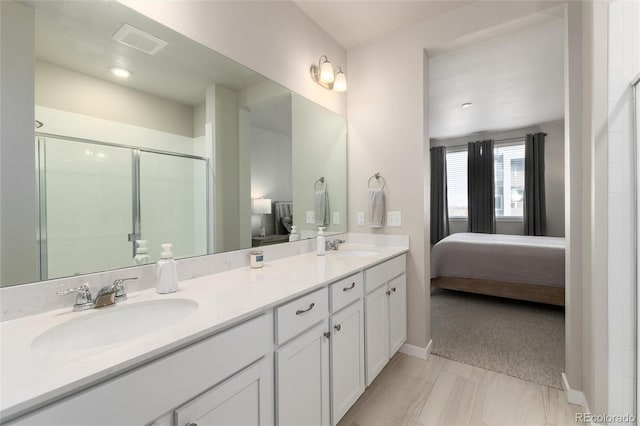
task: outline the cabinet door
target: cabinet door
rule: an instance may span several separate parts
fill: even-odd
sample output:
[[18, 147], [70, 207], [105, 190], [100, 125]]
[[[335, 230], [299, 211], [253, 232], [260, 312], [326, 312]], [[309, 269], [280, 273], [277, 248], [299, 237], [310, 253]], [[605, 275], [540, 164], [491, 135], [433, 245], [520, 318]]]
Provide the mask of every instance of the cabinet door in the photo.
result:
[[328, 331], [328, 320], [325, 319], [322, 323], [296, 338], [276, 351], [276, 388], [277, 424], [282, 426], [325, 425], [330, 424], [329, 363], [329, 339], [325, 335]]
[[393, 279], [388, 283], [387, 287], [390, 292], [389, 299], [389, 318], [390, 336], [389, 357], [393, 356], [405, 342], [407, 338], [406, 298], [406, 275], [403, 274]]
[[370, 385], [389, 360], [389, 333], [388, 298], [386, 286], [381, 286], [366, 296], [365, 320], [366, 340], [366, 385]]
[[356, 401], [364, 391], [364, 308], [362, 298], [353, 304], [334, 315], [331, 320], [331, 378], [332, 400], [332, 423], [336, 424]]
[[189, 424], [196, 424], [201, 426], [262, 425], [272, 425], [273, 421], [270, 415], [271, 411], [268, 406], [273, 402], [269, 394], [273, 391], [268, 358], [233, 376], [196, 399], [175, 410], [176, 426], [183, 426]]

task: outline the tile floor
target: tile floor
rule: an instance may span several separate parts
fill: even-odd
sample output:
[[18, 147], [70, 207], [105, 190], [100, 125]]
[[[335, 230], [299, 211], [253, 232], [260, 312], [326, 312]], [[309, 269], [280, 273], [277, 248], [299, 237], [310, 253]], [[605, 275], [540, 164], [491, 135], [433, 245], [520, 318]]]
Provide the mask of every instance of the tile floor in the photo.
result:
[[432, 355], [426, 361], [398, 353], [392, 359], [385, 368], [340, 422], [337, 426], [410, 425], [422, 426], [433, 425], [542, 425], [546, 426], [575, 425], [575, 413], [581, 412], [581, 407], [567, 403], [563, 391], [529, 382], [477, 367]]

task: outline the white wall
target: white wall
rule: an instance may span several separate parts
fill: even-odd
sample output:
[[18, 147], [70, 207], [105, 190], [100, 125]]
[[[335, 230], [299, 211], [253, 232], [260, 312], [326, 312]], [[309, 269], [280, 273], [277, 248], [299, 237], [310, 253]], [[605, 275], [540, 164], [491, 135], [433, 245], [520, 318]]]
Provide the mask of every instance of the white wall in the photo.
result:
[[0, 218], [0, 283], [21, 283], [35, 281], [38, 276], [38, 248], [35, 240], [37, 220], [36, 215], [36, 183], [34, 169], [35, 148], [34, 139], [33, 85], [34, 25], [34, 16], [33, 9], [14, 2], [2, 1], [0, 5], [0, 61], [2, 65], [0, 76], [0, 120]]
[[634, 196], [634, 166], [632, 90], [629, 83], [640, 71], [640, 4], [636, 1], [619, 0], [609, 3], [608, 72], [608, 174], [609, 243], [608, 247], [609, 357], [609, 414], [633, 413], [634, 405], [633, 393], [635, 381], [635, 325], [634, 302], [635, 297], [634, 250], [635, 215]]
[[[564, 223], [565, 219], [564, 204], [564, 121], [555, 121], [529, 127], [504, 131], [478, 133], [461, 137], [442, 139], [431, 139], [431, 146], [455, 146], [479, 139], [502, 139], [520, 137], [529, 133], [542, 132], [548, 133], [545, 139], [545, 196], [547, 216], [547, 236], [564, 237]], [[505, 220], [497, 219], [496, 226], [496, 232], [502, 234], [523, 235], [523, 220]], [[467, 232], [468, 220], [450, 219], [450, 233]]]
[[212, 1], [178, 2], [166, 0], [154, 1], [119, 0], [125, 5], [187, 36], [299, 94], [340, 114], [346, 115], [347, 94], [328, 91], [312, 81], [309, 74], [310, 67], [318, 62], [321, 55], [327, 55], [333, 64], [342, 66], [350, 82], [345, 50], [292, 2], [254, 1]]
[[430, 269], [429, 260], [429, 195], [428, 191], [429, 159], [428, 155], [429, 139], [425, 81], [428, 71], [423, 51], [436, 48], [462, 37], [512, 21], [557, 5], [552, 2], [477, 2], [448, 13], [438, 18], [414, 25], [373, 43], [348, 51], [349, 79], [349, 101], [348, 105], [349, 133], [348, 155], [349, 161], [349, 231], [364, 232], [368, 229], [357, 225], [356, 216], [357, 211], [366, 211], [367, 201], [365, 182], [375, 172], [381, 172], [387, 183], [387, 210], [398, 210], [402, 212], [402, 226], [373, 232], [406, 234], [410, 235], [410, 250], [407, 267], [408, 283], [408, 343], [425, 348], [430, 339], [429, 284]]
[[35, 103], [38, 105], [133, 125], [189, 137], [193, 137], [193, 107], [93, 77], [49, 63], [37, 60], [35, 64]]
[[[274, 202], [279, 201], [292, 201], [292, 145], [290, 136], [252, 126], [251, 165], [251, 198], [257, 198], [261, 197], [270, 199]], [[274, 223], [275, 211], [270, 215], [264, 215], [266, 235], [274, 234]], [[260, 226], [260, 217], [258, 216], [255, 224], [252, 223], [252, 234], [257, 236]]]

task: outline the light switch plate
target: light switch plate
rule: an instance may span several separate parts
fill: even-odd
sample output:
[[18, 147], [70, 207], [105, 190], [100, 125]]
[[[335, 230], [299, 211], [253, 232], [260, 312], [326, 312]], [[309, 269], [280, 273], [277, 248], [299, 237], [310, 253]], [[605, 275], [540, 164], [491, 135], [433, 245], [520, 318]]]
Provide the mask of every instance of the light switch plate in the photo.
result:
[[357, 215], [357, 225], [360, 226], [364, 226], [365, 222], [365, 213], [363, 212], [358, 212]]
[[391, 211], [387, 212], [387, 226], [392, 227], [400, 227], [401, 225], [401, 212], [399, 211]]
[[335, 225], [339, 225], [340, 223], [340, 212], [333, 212], [332, 219], [332, 223]]
[[306, 211], [306, 223], [309, 224], [314, 224], [315, 222], [315, 212], [313, 211]]

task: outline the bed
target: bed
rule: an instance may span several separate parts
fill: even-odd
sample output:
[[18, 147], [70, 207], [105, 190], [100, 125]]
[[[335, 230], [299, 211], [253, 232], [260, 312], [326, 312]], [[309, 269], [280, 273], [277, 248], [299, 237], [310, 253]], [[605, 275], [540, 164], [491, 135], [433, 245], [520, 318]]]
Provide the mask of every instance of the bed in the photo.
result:
[[433, 246], [431, 254], [431, 287], [442, 288], [564, 306], [565, 298], [565, 238], [473, 233], [456, 233], [445, 238]]

